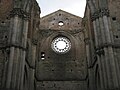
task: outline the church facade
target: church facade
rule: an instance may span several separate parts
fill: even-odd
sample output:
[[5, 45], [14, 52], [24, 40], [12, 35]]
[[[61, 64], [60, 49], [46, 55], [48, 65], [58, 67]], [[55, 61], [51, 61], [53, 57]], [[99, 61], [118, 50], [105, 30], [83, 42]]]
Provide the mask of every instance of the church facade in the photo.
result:
[[0, 0], [0, 90], [5, 90], [3, 89], [10, 90], [119, 90], [120, 88], [120, 43], [120, 0], [87, 0], [84, 16], [83, 18], [80, 17], [67, 12], [60, 9], [50, 14], [40, 18], [41, 11], [36, 0]]

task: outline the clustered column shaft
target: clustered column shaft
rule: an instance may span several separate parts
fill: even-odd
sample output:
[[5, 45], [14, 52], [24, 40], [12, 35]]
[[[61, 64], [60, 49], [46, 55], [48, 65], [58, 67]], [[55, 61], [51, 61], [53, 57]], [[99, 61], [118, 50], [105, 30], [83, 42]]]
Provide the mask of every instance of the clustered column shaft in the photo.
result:
[[117, 72], [116, 69], [116, 65], [114, 56], [113, 47], [112, 36], [110, 32], [109, 16], [109, 12], [107, 8], [102, 8], [93, 13], [92, 18], [93, 23], [94, 27], [95, 39], [96, 53], [98, 60], [99, 65], [99, 69], [101, 81], [101, 88], [111, 89], [113, 88], [117, 88], [118, 86], [117, 74], [115, 73]]
[[8, 71], [7, 76], [6, 83], [5, 87], [9, 89], [10, 88], [19, 90], [23, 90], [23, 84], [24, 68], [25, 63], [26, 49], [27, 38], [28, 26], [28, 17], [27, 13], [26, 13], [20, 9], [18, 8], [14, 8], [11, 12], [10, 16], [11, 16], [10, 30], [9, 34], [10, 32], [9, 37], [10, 37], [9, 39], [10, 55], [9, 61], [8, 64]]

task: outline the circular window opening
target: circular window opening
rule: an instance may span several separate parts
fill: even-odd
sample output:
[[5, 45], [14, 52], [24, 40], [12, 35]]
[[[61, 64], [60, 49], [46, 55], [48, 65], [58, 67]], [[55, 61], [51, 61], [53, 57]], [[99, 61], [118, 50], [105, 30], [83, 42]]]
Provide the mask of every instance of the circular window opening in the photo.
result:
[[65, 24], [61, 21], [59, 21], [58, 24], [59, 26], [63, 26]]
[[68, 52], [71, 48], [71, 44], [70, 40], [65, 37], [59, 37], [57, 38], [56, 38], [52, 41], [51, 46], [53, 50], [54, 51], [58, 53], [62, 53], [60, 54]]

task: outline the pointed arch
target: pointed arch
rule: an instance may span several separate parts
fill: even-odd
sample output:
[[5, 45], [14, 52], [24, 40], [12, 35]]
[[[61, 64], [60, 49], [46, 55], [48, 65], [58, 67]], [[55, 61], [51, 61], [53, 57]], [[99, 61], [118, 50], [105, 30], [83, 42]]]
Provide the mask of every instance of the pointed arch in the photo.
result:
[[95, 71], [95, 79], [96, 89], [99, 90], [100, 88], [100, 83], [101, 85], [100, 80], [99, 67], [97, 63]]
[[91, 12], [93, 14], [96, 10], [95, 3], [94, 5], [93, 0], [88, 0], [87, 2]]

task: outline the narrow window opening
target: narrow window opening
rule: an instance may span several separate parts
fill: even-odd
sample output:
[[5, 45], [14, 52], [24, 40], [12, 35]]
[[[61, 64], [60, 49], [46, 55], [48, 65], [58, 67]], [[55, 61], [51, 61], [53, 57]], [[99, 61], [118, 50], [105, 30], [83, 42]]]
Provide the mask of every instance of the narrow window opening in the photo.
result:
[[0, 22], [4, 24], [5, 22], [4, 21]]
[[68, 20], [68, 18], [65, 19]]
[[120, 38], [117, 36], [116, 34], [116, 38]]
[[116, 17], [112, 17], [112, 20], [115, 21], [116, 19]]
[[45, 86], [43, 83], [42, 86]]
[[48, 59], [50, 58], [49, 56]]
[[54, 87], [56, 87], [56, 84], [54, 82]]
[[8, 17], [5, 19], [10, 19]]
[[8, 38], [6, 35], [5, 38]]
[[61, 14], [58, 15], [61, 16]]
[[41, 52], [41, 59], [44, 60], [45, 58], [45, 53], [43, 52]]
[[64, 25], [63, 21], [59, 21], [58, 24], [59, 26], [63, 26]]

